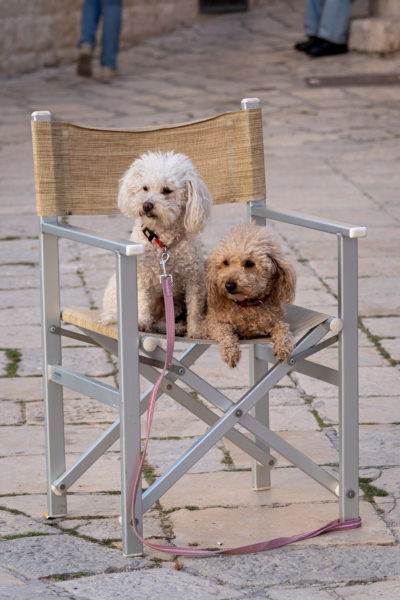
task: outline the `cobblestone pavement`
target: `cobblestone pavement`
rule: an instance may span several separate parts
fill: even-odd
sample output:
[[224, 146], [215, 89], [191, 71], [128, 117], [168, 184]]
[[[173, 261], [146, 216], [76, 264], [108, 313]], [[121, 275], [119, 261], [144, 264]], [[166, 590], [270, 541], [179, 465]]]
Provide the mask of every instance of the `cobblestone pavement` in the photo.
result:
[[[277, 0], [246, 13], [201, 18], [194, 27], [149, 40], [120, 55], [121, 76], [110, 86], [76, 79], [73, 65], [1, 81], [0, 108], [1, 137], [0, 302], [1, 335], [0, 350], [1, 393], [0, 432], [0, 599], [171, 599], [359, 600], [396, 597], [400, 590], [399, 538], [400, 532], [399, 390], [400, 378], [400, 289], [399, 230], [400, 86], [317, 87], [306, 84], [306, 77], [400, 73], [400, 58], [352, 54], [313, 61], [291, 49], [301, 35], [302, 1]], [[274, 206], [368, 226], [370, 235], [359, 243], [360, 371], [360, 448], [363, 528], [337, 533], [260, 555], [181, 561], [183, 568], [177, 571], [167, 557], [149, 552], [144, 558], [124, 559], [120, 550], [118, 444], [114, 447], [70, 489], [68, 517], [50, 524], [41, 519], [45, 506], [43, 412], [42, 407], [38, 256], [30, 134], [30, 112], [49, 108], [55, 117], [95, 126], [128, 127], [185, 121], [237, 108], [242, 97], [260, 96], [263, 107], [269, 203]], [[255, 493], [250, 490], [249, 460], [227, 441], [214, 448], [145, 518], [145, 537], [211, 546], [222, 540], [224, 547], [310, 529], [337, 516], [336, 499], [281, 459], [273, 475], [273, 490]], [[293, 373], [271, 395], [271, 427], [329, 470], [337, 464], [337, 405], [335, 388]], [[336, 242], [334, 237], [277, 225], [275, 231], [299, 273], [297, 303], [335, 312], [336, 274]], [[113, 268], [113, 257], [66, 242], [61, 243], [63, 305], [99, 306], [103, 288]], [[148, 460], [153, 473], [159, 474], [205, 427], [164, 396], [159, 401]], [[65, 392], [66, 434], [69, 462], [117, 417], [114, 410]], [[115, 364], [104, 351], [71, 342], [65, 343], [64, 364], [79, 367], [85, 358], [85, 372], [114, 384]], [[233, 398], [240, 397], [245, 380], [245, 357], [236, 371], [228, 372], [215, 352], [199, 362], [197, 369]], [[245, 217], [241, 206], [216, 210], [203, 239], [206, 253], [227, 227]], [[122, 216], [86, 220], [91, 229], [105, 228], [108, 233], [128, 234], [130, 224]], [[334, 364], [333, 350], [326, 350], [326, 365]]]

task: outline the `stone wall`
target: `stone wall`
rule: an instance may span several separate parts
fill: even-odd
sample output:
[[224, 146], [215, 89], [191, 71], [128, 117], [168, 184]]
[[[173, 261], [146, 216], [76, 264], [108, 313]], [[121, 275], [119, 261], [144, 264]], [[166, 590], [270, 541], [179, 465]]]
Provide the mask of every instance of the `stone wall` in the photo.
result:
[[[0, 63], [0, 76], [9, 76], [31, 71], [44, 67], [52, 67], [74, 61], [76, 57], [76, 45], [79, 36], [82, 0], [70, 0], [63, 2], [56, 0], [0, 0], [0, 55], [2, 59]], [[199, 0], [124, 0], [123, 17], [123, 26], [121, 36], [121, 48], [126, 48], [151, 35], [155, 35], [193, 23], [199, 16]], [[269, 0], [250, 0], [249, 6], [254, 6]]]
[[367, 18], [356, 19], [352, 20], [349, 43], [350, 49], [365, 52], [373, 52], [386, 53], [396, 51], [400, 49], [400, 0], [370, 0], [370, 13]]

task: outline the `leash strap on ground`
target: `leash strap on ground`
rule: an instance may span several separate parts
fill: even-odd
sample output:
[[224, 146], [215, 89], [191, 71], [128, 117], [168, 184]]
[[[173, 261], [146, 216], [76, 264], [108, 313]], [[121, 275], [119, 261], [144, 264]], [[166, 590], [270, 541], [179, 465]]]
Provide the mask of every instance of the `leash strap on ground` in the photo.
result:
[[151, 427], [157, 394], [162, 381], [172, 361], [175, 337], [175, 325], [172, 283], [170, 277], [163, 277], [162, 282], [166, 319], [167, 342], [166, 357], [163, 369], [155, 384], [150, 398], [147, 419], [147, 429], [143, 452], [137, 471], [134, 476], [133, 489], [131, 496], [131, 505], [132, 525], [136, 535], [144, 545], [156, 550], [175, 555], [202, 557], [217, 555], [231, 555], [248, 554], [278, 548], [291, 543], [315, 537], [328, 532], [356, 528], [361, 526], [361, 517], [343, 522], [337, 519], [316, 530], [287, 537], [282, 537], [271, 540], [223, 550], [203, 550], [170, 546], [152, 543], [144, 539], [137, 530], [137, 520], [135, 516], [135, 502], [140, 482], [150, 436]]

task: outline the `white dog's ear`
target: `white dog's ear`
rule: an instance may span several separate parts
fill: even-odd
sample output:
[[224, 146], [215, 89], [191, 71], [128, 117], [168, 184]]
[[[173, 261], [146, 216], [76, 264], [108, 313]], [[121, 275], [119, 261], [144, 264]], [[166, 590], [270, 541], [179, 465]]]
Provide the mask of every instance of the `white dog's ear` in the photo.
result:
[[120, 210], [123, 214], [127, 214], [127, 211], [129, 203], [129, 185], [128, 183], [129, 179], [128, 175], [130, 170], [128, 170], [125, 174], [120, 180], [119, 184], [118, 201], [118, 206]]
[[131, 217], [135, 215], [131, 214], [130, 203], [132, 196], [135, 192], [135, 180], [139, 175], [141, 171], [141, 160], [137, 158], [131, 165], [124, 175], [120, 180], [119, 184], [118, 201], [118, 206], [121, 212], [127, 216]]
[[213, 200], [211, 195], [205, 183], [199, 178], [195, 176], [187, 181], [187, 200], [186, 211], [184, 221], [184, 228], [190, 233], [198, 233], [204, 229], [206, 222], [209, 217]]

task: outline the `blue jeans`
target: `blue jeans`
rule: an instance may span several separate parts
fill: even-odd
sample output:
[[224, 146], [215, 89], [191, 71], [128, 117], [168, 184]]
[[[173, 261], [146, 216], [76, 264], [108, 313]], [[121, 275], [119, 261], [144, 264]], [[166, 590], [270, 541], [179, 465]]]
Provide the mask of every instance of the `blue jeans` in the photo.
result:
[[334, 43], [341, 44], [347, 43], [350, 19], [352, 8], [352, 0], [306, 0], [306, 5], [304, 19], [305, 33], [309, 36], [317, 36]]
[[102, 46], [100, 60], [101, 64], [112, 68], [116, 68], [117, 57], [119, 48], [119, 38], [121, 26], [122, 8], [122, 0], [85, 0], [82, 9], [81, 32], [81, 37], [78, 43], [78, 48], [84, 43], [90, 43], [93, 48], [96, 46], [96, 33], [100, 18], [103, 17]]

